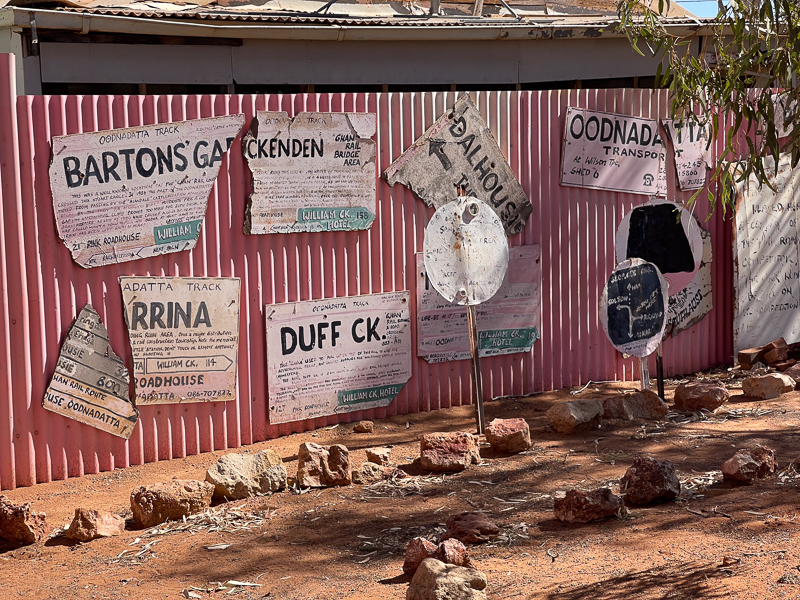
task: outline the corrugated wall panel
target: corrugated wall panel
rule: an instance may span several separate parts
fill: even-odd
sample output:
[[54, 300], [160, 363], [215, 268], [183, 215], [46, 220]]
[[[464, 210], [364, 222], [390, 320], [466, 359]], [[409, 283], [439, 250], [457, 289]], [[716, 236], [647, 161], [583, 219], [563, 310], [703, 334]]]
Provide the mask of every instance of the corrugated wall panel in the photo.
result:
[[[0, 122], [18, 127], [0, 127], [0, 301], [0, 485], [3, 489], [238, 446], [339, 422], [440, 409], [470, 402], [471, 380], [468, 360], [433, 365], [415, 358], [412, 379], [390, 407], [277, 425], [268, 424], [264, 304], [403, 290], [410, 290], [412, 319], [416, 319], [416, 277], [414, 253], [421, 250], [425, 225], [433, 212], [405, 188], [378, 181], [377, 218], [370, 231], [248, 236], [241, 233], [251, 178], [237, 139], [226, 157], [210, 196], [202, 234], [194, 251], [86, 270], [77, 266], [56, 233], [48, 176], [52, 136], [239, 113], [249, 122], [257, 110], [285, 110], [292, 116], [301, 111], [369, 111], [378, 115], [377, 156], [380, 173], [454, 103], [459, 93], [172, 96], [15, 97], [12, 56], [3, 54], [0, 58]], [[666, 93], [643, 90], [572, 90], [533, 92], [480, 92], [472, 95], [533, 204], [533, 212], [523, 232], [509, 243], [542, 245], [542, 337], [532, 352], [482, 360], [485, 396], [515, 395], [596, 381], [639, 377], [637, 361], [622, 358], [609, 344], [599, 324], [597, 301], [613, 264], [616, 223], [645, 197], [560, 186], [560, 158], [566, 107], [573, 106], [659, 118], [669, 115]], [[237, 401], [142, 407], [140, 423], [129, 442], [44, 410], [40, 405], [67, 329], [84, 304], [91, 301], [108, 328], [113, 348], [131, 364], [117, 276], [124, 275], [238, 276], [242, 281]], [[700, 323], [664, 344], [666, 373], [685, 373], [732, 360], [731, 227], [717, 214], [707, 224], [714, 242], [714, 311]], [[702, 200], [695, 209], [702, 222], [708, 209]], [[412, 353], [416, 347], [416, 328], [412, 328]]]

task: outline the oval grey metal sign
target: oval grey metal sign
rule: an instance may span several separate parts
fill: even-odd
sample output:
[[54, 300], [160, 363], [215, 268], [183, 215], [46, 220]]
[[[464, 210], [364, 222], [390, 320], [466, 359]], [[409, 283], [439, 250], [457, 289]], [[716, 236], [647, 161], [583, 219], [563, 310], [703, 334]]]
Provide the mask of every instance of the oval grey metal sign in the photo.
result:
[[423, 248], [425, 266], [429, 280], [436, 290], [448, 301], [461, 305], [478, 305], [492, 298], [502, 285], [508, 267], [509, 251], [503, 223], [489, 205], [474, 197], [460, 197], [438, 209], [427, 226]]

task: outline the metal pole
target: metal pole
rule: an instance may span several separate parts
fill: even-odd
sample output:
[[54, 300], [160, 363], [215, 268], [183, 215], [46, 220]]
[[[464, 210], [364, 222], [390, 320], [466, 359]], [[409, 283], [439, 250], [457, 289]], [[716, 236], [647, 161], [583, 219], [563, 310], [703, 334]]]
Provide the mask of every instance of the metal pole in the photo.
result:
[[663, 365], [662, 346], [660, 342], [657, 348], [656, 367], [657, 365], [657, 380], [658, 394], [661, 399], [665, 400], [664, 384]]
[[477, 431], [478, 434], [483, 434], [485, 430], [485, 423], [482, 388], [482, 382], [479, 361], [479, 350], [477, 324], [475, 306], [469, 305], [467, 308], [467, 319], [469, 334], [470, 347], [472, 362], [472, 370], [473, 392], [476, 413]]
[[645, 358], [640, 358], [641, 385], [641, 390], [646, 390], [650, 389], [649, 376], [649, 369], [646, 356]]

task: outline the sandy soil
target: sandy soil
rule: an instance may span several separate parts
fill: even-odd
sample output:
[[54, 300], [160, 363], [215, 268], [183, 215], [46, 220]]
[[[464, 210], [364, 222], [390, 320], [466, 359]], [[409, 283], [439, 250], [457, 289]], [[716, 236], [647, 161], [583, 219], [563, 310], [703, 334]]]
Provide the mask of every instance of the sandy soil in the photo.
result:
[[[775, 400], [755, 402], [737, 396], [704, 421], [671, 414], [665, 422], [608, 422], [590, 433], [567, 437], [549, 431], [544, 413], [555, 402], [617, 393], [629, 384], [592, 385], [575, 396], [568, 390], [486, 404], [487, 419], [521, 417], [529, 422], [535, 447], [519, 456], [495, 456], [488, 445], [482, 447], [483, 464], [445, 477], [418, 470], [418, 439], [424, 432], [474, 430], [471, 406], [376, 421], [374, 434], [356, 434], [348, 424], [250, 446], [245, 453], [272, 447], [283, 456], [290, 475], [295, 473], [297, 446], [304, 441], [346, 444], [356, 466], [364, 461], [365, 448], [392, 445], [392, 461], [414, 476], [398, 483], [281, 493], [215, 507], [212, 517], [143, 531], [130, 520], [124, 536], [77, 545], [59, 535], [39, 544], [0, 552], [0, 597], [39, 599], [144, 599], [189, 597], [255, 599], [404, 599], [408, 581], [401, 570], [406, 542], [417, 536], [437, 537], [447, 516], [469, 510], [485, 510], [502, 529], [497, 541], [470, 548], [473, 561], [489, 578], [488, 597], [494, 599], [593, 599], [800, 598], [800, 521], [797, 517], [798, 481], [791, 470], [748, 487], [721, 483], [718, 468], [738, 448], [761, 444], [775, 448], [782, 469], [799, 454], [800, 392], [791, 393]], [[52, 528], [67, 526], [76, 507], [107, 509], [130, 518], [129, 495], [134, 487], [174, 478], [199, 480], [222, 453], [214, 453], [4, 492], [14, 502], [31, 502], [35, 510], [45, 512]], [[617, 491], [617, 481], [638, 454], [674, 461], [685, 487], [679, 500], [647, 508], [632, 507], [628, 516], [580, 526], [562, 524], [552, 517], [553, 494], [573, 487], [592, 488], [607, 484]], [[233, 580], [258, 585], [223, 588], [217, 584]], [[231, 544], [223, 550], [207, 550], [204, 545]]]

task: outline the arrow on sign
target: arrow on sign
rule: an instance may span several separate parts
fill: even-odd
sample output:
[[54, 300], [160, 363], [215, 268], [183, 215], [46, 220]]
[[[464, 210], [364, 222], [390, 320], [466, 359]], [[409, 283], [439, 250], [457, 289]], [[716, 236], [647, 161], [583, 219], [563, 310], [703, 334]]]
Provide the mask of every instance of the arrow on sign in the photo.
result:
[[200, 356], [180, 357], [158, 358], [146, 358], [145, 373], [149, 374], [170, 373], [226, 371], [232, 366], [233, 362], [230, 358], [224, 355], [217, 355], [215, 356]]
[[444, 152], [444, 146], [446, 142], [443, 140], [439, 140], [431, 139], [429, 146], [429, 155], [436, 155], [440, 161], [445, 171], [451, 170], [452, 165], [451, 161]]

